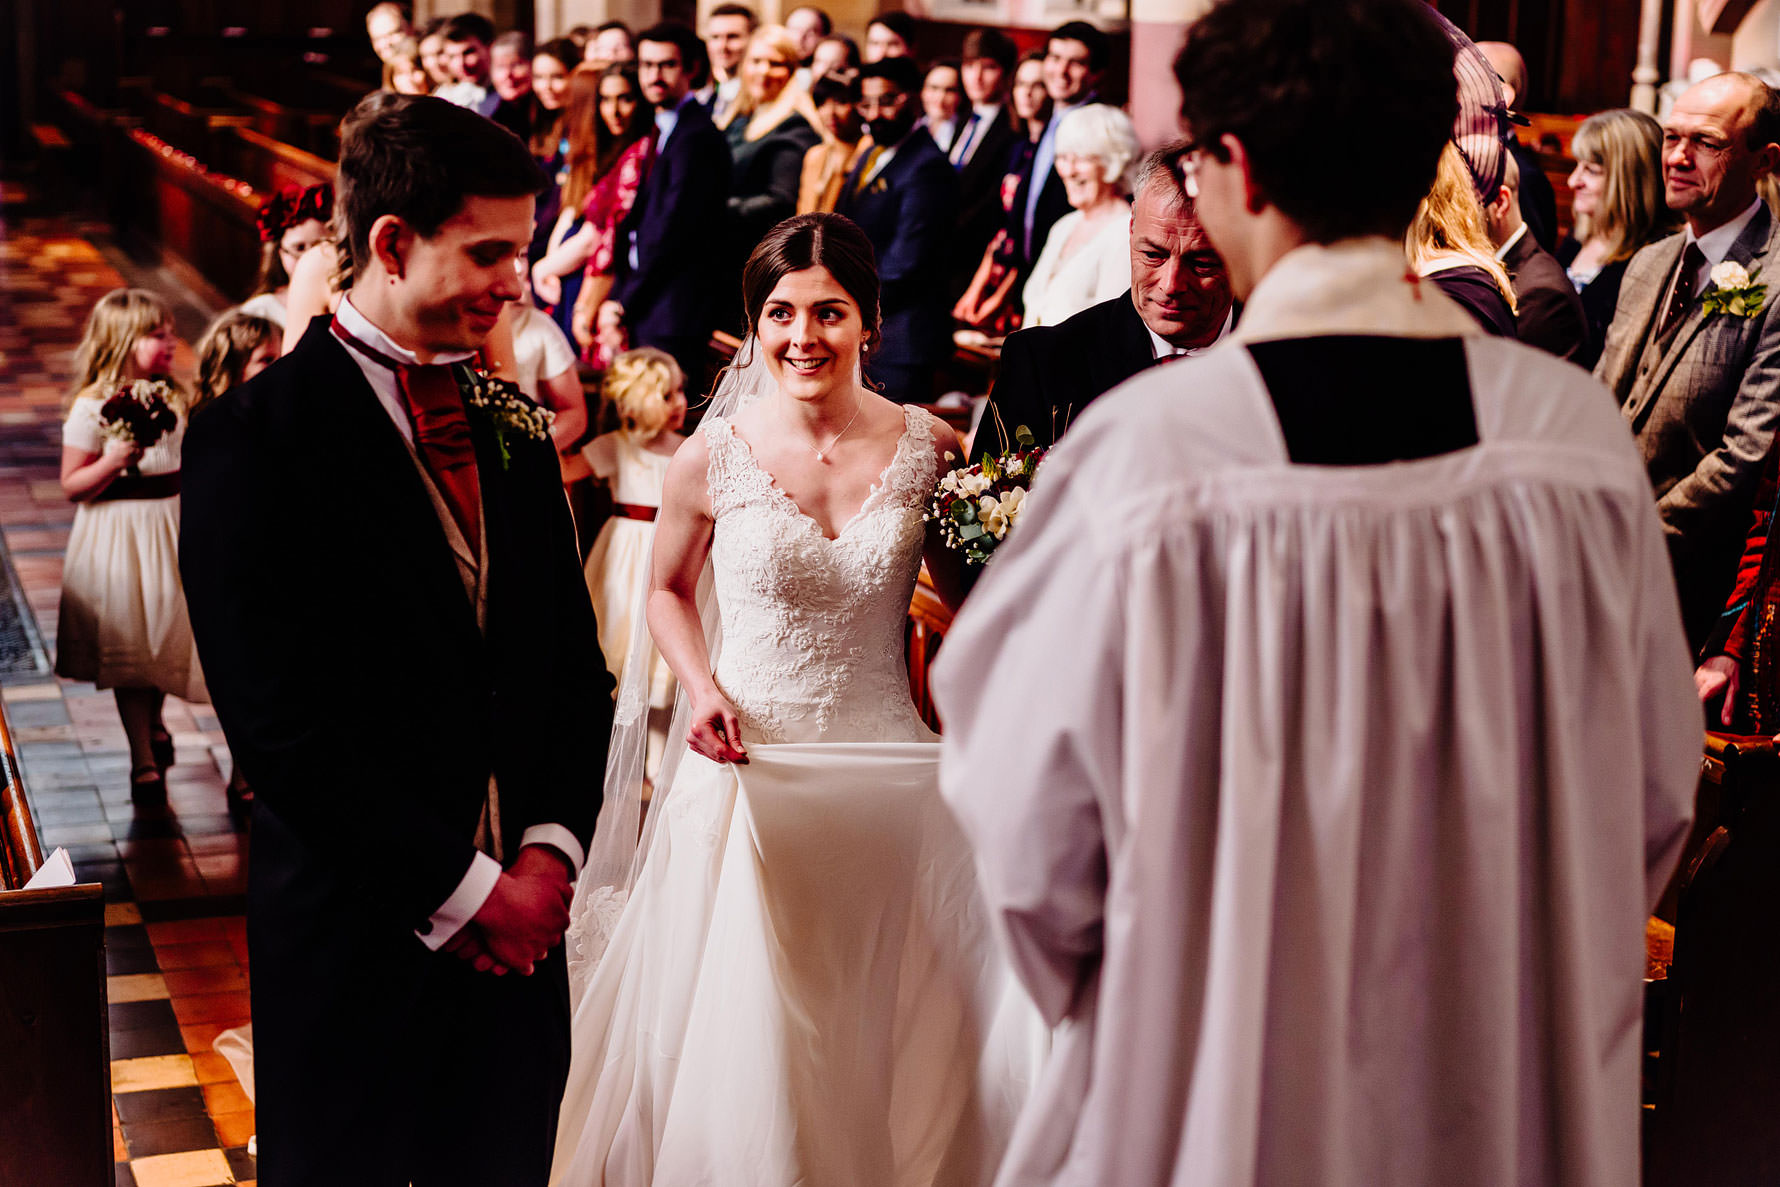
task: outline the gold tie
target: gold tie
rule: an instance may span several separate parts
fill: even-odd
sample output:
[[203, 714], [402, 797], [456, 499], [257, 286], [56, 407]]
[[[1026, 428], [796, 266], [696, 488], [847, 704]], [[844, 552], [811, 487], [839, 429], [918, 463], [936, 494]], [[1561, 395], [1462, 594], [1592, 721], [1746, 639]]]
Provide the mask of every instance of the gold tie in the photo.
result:
[[855, 194], [862, 192], [871, 176], [879, 160], [887, 150], [885, 146], [878, 145], [873, 147], [867, 155], [861, 168], [854, 189]]

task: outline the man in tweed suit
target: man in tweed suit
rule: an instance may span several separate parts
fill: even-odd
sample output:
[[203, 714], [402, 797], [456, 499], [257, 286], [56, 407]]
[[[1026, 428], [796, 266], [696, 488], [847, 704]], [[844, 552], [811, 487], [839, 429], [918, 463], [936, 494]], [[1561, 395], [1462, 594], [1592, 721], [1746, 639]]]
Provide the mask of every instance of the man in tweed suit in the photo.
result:
[[1729, 72], [1696, 84], [1680, 98], [1666, 125], [1663, 154], [1666, 202], [1688, 222], [1685, 231], [1642, 249], [1630, 263], [1596, 374], [1614, 392], [1637, 441], [1658, 500], [1689, 638], [1696, 649], [1704, 642], [1723, 607], [1731, 585], [1759, 473], [1780, 419], [1780, 325], [1772, 298], [1743, 302], [1743, 312], [1724, 310], [1738, 281], [1733, 263], [1762, 285], [1779, 259], [1780, 226], [1757, 195], [1757, 183], [1780, 166], [1780, 95], [1753, 76]]

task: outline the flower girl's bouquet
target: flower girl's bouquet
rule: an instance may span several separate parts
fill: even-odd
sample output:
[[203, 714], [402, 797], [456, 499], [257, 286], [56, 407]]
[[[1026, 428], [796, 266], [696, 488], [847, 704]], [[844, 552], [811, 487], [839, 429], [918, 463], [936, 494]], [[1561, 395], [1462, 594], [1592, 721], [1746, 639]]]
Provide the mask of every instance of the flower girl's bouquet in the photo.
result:
[[[1016, 448], [997, 457], [986, 452], [978, 463], [950, 470], [941, 477], [924, 513], [927, 522], [941, 522], [944, 541], [949, 548], [962, 554], [968, 565], [983, 565], [1019, 519], [1032, 479], [1046, 451], [1038, 447], [1031, 431], [1024, 424], [1015, 430]], [[955, 456], [947, 453], [948, 462]]]
[[[106, 437], [127, 441], [145, 452], [178, 426], [177, 416], [171, 405], [172, 389], [163, 381], [137, 380], [122, 384], [102, 403], [98, 418], [101, 433]], [[135, 473], [137, 468], [132, 464], [128, 472]]]

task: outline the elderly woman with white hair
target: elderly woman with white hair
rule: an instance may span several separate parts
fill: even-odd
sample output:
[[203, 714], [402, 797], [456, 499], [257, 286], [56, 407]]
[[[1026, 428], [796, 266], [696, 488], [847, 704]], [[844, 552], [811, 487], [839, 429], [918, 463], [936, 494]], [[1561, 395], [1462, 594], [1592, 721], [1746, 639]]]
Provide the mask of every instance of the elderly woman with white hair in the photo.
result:
[[1023, 289], [1024, 327], [1054, 325], [1083, 310], [1124, 293], [1131, 284], [1129, 176], [1140, 154], [1139, 143], [1132, 122], [1119, 108], [1093, 103], [1067, 114], [1057, 129], [1055, 165], [1073, 210], [1055, 223]]

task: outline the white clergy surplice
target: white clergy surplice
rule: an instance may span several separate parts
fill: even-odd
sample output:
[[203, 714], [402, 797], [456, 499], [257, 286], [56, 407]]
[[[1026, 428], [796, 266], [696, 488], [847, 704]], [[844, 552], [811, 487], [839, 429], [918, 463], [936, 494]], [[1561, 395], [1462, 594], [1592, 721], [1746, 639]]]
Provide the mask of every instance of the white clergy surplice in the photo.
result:
[[[1483, 338], [1456, 304], [1406, 277], [1400, 245], [1373, 239], [1293, 251], [1258, 284], [1234, 336], [1201, 356], [1147, 371], [1089, 409], [1043, 466], [1020, 522], [948, 634], [933, 683], [947, 729], [941, 788], [971, 837], [988, 902], [1021, 977], [1058, 1034], [998, 1180], [1000, 1184], [1636, 1184], [1644, 921], [1676, 859], [1690, 813], [1703, 725], [1649, 484], [1608, 394], [1584, 372], [1515, 343]], [[1413, 460], [1361, 466], [1295, 464], [1250, 345], [1330, 335], [1465, 339], [1453, 362], [1470, 381], [1476, 444]]]

